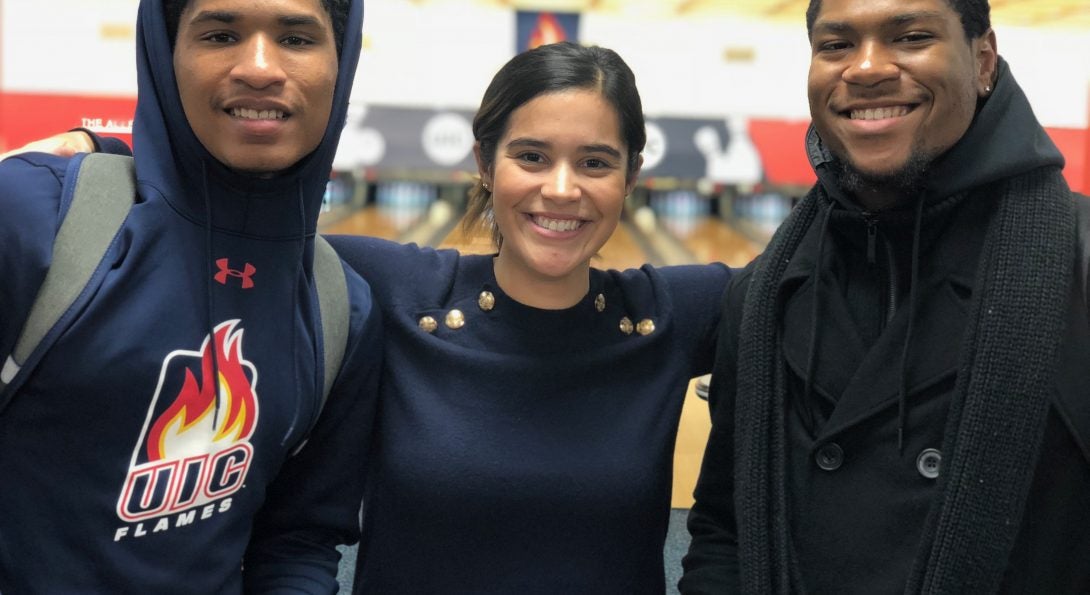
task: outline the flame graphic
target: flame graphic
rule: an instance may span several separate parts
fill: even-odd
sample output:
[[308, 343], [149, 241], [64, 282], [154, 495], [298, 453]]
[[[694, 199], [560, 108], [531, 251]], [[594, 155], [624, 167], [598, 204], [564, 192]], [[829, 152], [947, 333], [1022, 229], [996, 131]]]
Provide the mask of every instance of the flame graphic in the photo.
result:
[[529, 38], [527, 49], [533, 49], [539, 46], [567, 40], [567, 34], [563, 27], [554, 15], [546, 12], [539, 15], [537, 23]]
[[[242, 355], [242, 330], [234, 331], [240, 320], [232, 320], [216, 326], [212, 345], [206, 337], [201, 350], [201, 382], [197, 380], [192, 369], [186, 368], [184, 383], [176, 399], [151, 427], [146, 444], [148, 460], [178, 459], [215, 451], [240, 440], [250, 438], [256, 418], [256, 401]], [[214, 348], [218, 354], [218, 383], [207, 381], [213, 377], [212, 359]], [[219, 391], [213, 390], [217, 383]], [[220, 406], [216, 412], [217, 399]]]

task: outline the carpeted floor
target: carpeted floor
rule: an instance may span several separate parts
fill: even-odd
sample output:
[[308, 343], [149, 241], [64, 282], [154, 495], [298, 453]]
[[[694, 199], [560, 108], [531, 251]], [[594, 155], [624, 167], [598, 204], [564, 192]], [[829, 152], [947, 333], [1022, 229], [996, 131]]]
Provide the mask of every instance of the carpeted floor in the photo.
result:
[[[678, 591], [676, 586], [681, 574], [681, 560], [688, 548], [689, 542], [689, 536], [685, 526], [685, 522], [688, 510], [682, 509], [672, 509], [666, 543], [664, 549], [664, 556], [666, 579], [666, 593], [670, 595], [676, 595]], [[338, 575], [342, 593], [350, 593], [351, 582], [356, 558], [356, 547], [342, 549], [343, 554]]]

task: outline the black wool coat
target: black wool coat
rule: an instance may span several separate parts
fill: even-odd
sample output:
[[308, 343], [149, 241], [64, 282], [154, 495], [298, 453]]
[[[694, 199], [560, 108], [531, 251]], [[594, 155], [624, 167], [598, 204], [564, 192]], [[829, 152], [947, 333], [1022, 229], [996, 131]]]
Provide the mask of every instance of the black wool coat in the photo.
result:
[[[991, 211], [986, 201], [965, 201], [952, 207], [951, 221], [924, 254], [929, 265], [920, 273], [920, 303], [908, 359], [907, 428], [903, 451], [897, 445], [899, 368], [908, 308], [900, 307], [869, 349], [846, 299], [853, 293], [836, 282], [852, 274], [830, 275], [825, 291], [813, 386], [813, 422], [802, 409], [801, 400], [811, 328], [809, 321], [814, 292], [811, 270], [817, 231], [805, 238], [781, 285], [785, 302], [783, 318], [783, 357], [789, 389], [787, 422], [790, 531], [807, 593], [901, 593], [916, 556], [922, 554], [921, 537], [927, 512], [938, 499], [944, 429], [957, 375], [958, 353], [973, 287], [977, 256]], [[1089, 249], [1081, 249], [1082, 258], [1072, 266], [1076, 279], [1070, 301], [1068, 326], [1059, 373], [1052, 380], [1052, 405], [1025, 513], [1004, 581], [1003, 593], [1090, 593], [1090, 323], [1086, 287]], [[735, 367], [742, 308], [753, 265], [733, 280], [724, 300], [723, 324], [710, 399], [714, 424], [689, 521], [692, 541], [681, 586], [682, 593], [739, 593], [733, 473], [733, 447]], [[1079, 213], [1081, 227], [1090, 228], [1089, 208]], [[1090, 233], [1083, 232], [1079, 247], [1090, 246]]]

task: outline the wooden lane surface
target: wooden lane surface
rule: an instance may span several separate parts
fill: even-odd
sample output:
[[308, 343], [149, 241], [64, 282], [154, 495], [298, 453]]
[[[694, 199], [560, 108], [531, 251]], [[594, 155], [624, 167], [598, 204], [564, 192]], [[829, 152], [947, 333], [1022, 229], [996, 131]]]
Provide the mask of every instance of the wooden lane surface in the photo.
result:
[[326, 222], [320, 219], [319, 224], [321, 233], [326, 234], [365, 235], [392, 240], [396, 240], [402, 231], [386, 210], [373, 206], [357, 210], [347, 215]]
[[694, 502], [693, 493], [702, 462], [706, 444], [711, 428], [710, 414], [707, 402], [697, 396], [695, 391], [696, 379], [691, 379], [682, 409], [675, 446], [672, 503], [672, 508], [690, 509]]
[[743, 267], [759, 255], [763, 247], [758, 244], [723, 220], [711, 217], [703, 217], [692, 229], [680, 239], [698, 263], [715, 262], [722, 262], [732, 267], [739, 268]]

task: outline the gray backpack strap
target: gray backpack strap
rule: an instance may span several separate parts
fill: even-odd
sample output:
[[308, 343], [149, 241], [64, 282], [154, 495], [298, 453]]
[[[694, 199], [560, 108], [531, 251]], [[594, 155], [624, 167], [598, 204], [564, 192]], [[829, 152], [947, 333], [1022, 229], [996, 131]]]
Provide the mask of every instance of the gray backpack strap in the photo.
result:
[[[82, 294], [124, 221], [136, 197], [134, 164], [131, 157], [106, 154], [88, 154], [79, 163], [71, 202], [53, 243], [52, 261], [11, 354], [7, 356], [0, 373], [0, 391], [6, 389], [59, 320]], [[66, 180], [73, 174], [69, 171]]]
[[329, 243], [320, 235], [316, 235], [313, 271], [319, 302], [323, 341], [324, 379], [322, 395], [319, 408], [320, 412], [328, 397], [333, 383], [340, 369], [346, 348], [349, 326], [349, 304], [346, 278], [341, 259]]

